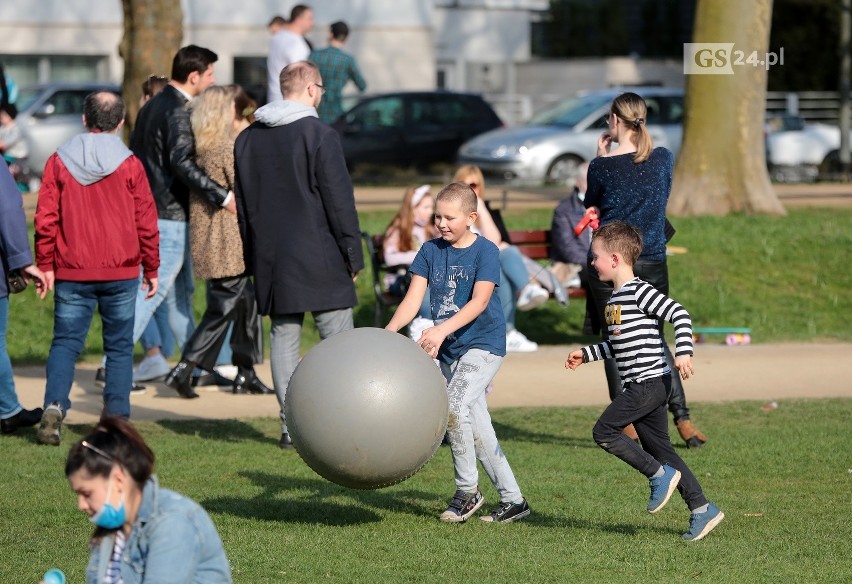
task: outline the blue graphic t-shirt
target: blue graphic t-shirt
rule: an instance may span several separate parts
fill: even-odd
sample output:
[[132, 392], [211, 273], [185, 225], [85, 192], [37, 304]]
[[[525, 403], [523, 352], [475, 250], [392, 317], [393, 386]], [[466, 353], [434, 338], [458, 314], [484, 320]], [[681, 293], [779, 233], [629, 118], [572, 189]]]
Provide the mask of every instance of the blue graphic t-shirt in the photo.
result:
[[[440, 238], [426, 242], [418, 252], [410, 268], [411, 272], [426, 278], [428, 283], [432, 317], [437, 325], [455, 315], [472, 297], [474, 285], [477, 281], [487, 281], [499, 286], [500, 276], [499, 250], [493, 243], [478, 235], [473, 244], [466, 248], [458, 249]], [[490, 299], [486, 309], [472, 322], [446, 337], [438, 353], [438, 358], [445, 363], [451, 363], [457, 360], [470, 349], [478, 348], [499, 356], [506, 356], [506, 324], [499, 298], [495, 290]]]

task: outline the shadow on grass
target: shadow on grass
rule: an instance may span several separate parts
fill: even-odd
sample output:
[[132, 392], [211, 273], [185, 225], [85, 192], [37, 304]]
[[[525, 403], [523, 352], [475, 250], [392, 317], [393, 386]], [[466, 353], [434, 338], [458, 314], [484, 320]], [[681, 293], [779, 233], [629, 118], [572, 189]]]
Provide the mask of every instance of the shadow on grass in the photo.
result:
[[[382, 512], [395, 512], [421, 516], [431, 516], [434, 512], [429, 504], [435, 500], [434, 494], [413, 490], [398, 491], [362, 490], [347, 489], [324, 480], [297, 478], [266, 473], [244, 471], [239, 474], [264, 490], [260, 494], [250, 497], [222, 497], [204, 500], [200, 503], [209, 511], [258, 520], [334, 526], [360, 525], [382, 521]], [[351, 499], [345, 502], [338, 502], [342, 498]]]
[[583, 518], [548, 515], [533, 509], [533, 513], [523, 523], [530, 525], [552, 529], [562, 529], [596, 531], [632, 536], [644, 533], [655, 532], [663, 535], [680, 534], [680, 530], [639, 523], [630, 524], [624, 523], [602, 523]]
[[160, 420], [155, 423], [178, 435], [197, 436], [205, 439], [229, 442], [237, 442], [250, 440], [262, 443], [266, 445], [270, 444], [271, 440], [269, 436], [258, 430], [250, 424], [237, 420], [194, 420], [190, 421], [172, 420]]
[[499, 441], [521, 441], [539, 444], [550, 444], [567, 447], [580, 448], [598, 448], [591, 438], [591, 433], [588, 439], [584, 439], [568, 436], [560, 436], [532, 431], [519, 427], [501, 423], [492, 419], [492, 424]]

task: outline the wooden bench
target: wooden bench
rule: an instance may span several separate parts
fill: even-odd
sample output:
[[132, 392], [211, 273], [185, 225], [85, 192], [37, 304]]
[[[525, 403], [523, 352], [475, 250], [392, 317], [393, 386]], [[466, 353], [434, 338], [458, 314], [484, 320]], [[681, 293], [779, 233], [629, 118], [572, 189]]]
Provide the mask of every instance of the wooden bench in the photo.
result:
[[[526, 256], [534, 260], [550, 260], [551, 238], [551, 230], [519, 230], [519, 231], [508, 231], [509, 241], [516, 246]], [[584, 298], [586, 295], [584, 288], [566, 288], [569, 298]]]
[[383, 255], [383, 234], [371, 235], [362, 231], [361, 237], [366, 247], [371, 266], [375, 303], [375, 309], [374, 326], [381, 327], [386, 323], [386, 314], [390, 308], [397, 305], [402, 301], [403, 297], [392, 295], [385, 289], [384, 277], [387, 272], [396, 272], [397, 267], [385, 265]]

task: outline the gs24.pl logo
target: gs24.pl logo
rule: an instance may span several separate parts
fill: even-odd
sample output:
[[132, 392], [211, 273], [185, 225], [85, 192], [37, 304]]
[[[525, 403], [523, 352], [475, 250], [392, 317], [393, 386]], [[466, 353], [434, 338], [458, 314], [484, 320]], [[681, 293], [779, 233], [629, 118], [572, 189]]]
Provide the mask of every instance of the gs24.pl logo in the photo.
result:
[[684, 74], [702, 74], [731, 75], [735, 73], [734, 67], [759, 67], [769, 70], [771, 66], [784, 65], [784, 47], [780, 48], [778, 52], [769, 52], [747, 51], [735, 49], [735, 43], [684, 43]]

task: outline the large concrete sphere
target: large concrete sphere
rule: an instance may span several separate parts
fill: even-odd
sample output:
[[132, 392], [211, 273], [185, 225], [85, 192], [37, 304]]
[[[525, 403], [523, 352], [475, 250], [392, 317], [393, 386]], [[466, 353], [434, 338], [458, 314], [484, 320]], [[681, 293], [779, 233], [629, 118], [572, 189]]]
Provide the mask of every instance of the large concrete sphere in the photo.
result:
[[309, 351], [293, 373], [285, 396], [285, 412], [288, 429], [297, 452], [314, 471], [330, 481], [349, 488], [372, 489], [388, 486], [405, 480], [426, 464], [440, 446], [448, 421], [448, 400], [443, 377], [433, 361], [420, 347], [405, 336], [378, 328], [357, 328], [326, 339]]

